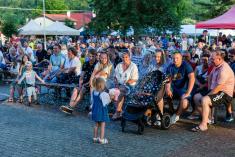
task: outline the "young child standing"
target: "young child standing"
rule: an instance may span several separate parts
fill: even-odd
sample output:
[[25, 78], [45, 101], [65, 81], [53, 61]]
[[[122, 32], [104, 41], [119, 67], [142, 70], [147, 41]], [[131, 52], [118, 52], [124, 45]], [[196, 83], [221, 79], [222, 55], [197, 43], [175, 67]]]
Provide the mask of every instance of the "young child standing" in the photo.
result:
[[[105, 137], [104, 139], [105, 129], [105, 123], [109, 121], [109, 118], [107, 106], [111, 101], [109, 94], [106, 92], [105, 91], [105, 80], [102, 78], [97, 78], [94, 84], [95, 89], [96, 90], [92, 91], [92, 120], [95, 121], [94, 132], [94, 136], [93, 140], [95, 143], [98, 142], [102, 144], [107, 144], [108, 142], [108, 141]], [[98, 130], [100, 127], [100, 137], [98, 137]]]
[[29, 60], [27, 63], [26, 61], [26, 70], [23, 74], [23, 76], [19, 79], [18, 84], [22, 84], [21, 83], [25, 78], [26, 84], [27, 93], [29, 104], [29, 106], [32, 102], [32, 101], [31, 97], [33, 96], [34, 97], [34, 101], [38, 100], [37, 99], [37, 96], [35, 86], [36, 77], [40, 82], [45, 83], [44, 80], [43, 80], [37, 75], [35, 71], [32, 70], [32, 64]]

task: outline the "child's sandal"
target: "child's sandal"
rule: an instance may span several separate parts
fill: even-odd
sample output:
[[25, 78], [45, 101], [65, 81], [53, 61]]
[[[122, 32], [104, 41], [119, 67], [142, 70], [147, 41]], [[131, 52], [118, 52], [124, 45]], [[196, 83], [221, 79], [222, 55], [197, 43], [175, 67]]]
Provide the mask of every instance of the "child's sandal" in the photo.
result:
[[13, 102], [13, 98], [8, 98], [8, 101], [6, 102], [11, 103]]
[[93, 143], [99, 143], [100, 138], [99, 137], [97, 138], [93, 138]]
[[19, 103], [23, 103], [23, 98], [19, 98], [18, 101]]
[[108, 144], [108, 140], [105, 138], [103, 139], [99, 139], [99, 143], [102, 144]]

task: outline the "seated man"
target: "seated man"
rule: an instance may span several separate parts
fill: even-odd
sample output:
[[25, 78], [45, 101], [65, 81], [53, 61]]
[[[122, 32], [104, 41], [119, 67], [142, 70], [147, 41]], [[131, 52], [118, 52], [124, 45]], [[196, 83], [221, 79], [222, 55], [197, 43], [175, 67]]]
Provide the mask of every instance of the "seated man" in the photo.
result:
[[47, 51], [43, 49], [43, 47], [41, 43], [39, 43], [38, 45], [37, 43], [36, 58], [36, 62], [35, 66], [40, 67], [38, 68], [43, 68], [48, 66], [49, 62], [49, 58], [48, 60], [47, 56], [48, 58]]
[[60, 108], [63, 112], [71, 114], [78, 103], [79, 102], [82, 100], [85, 93], [90, 91], [90, 87], [89, 84], [90, 78], [96, 64], [96, 51], [94, 49], [90, 49], [92, 50], [89, 50], [89, 61], [85, 62], [82, 67], [82, 70], [79, 81], [79, 86], [75, 88], [74, 89], [71, 97], [70, 102], [68, 106], [61, 106]]
[[178, 52], [176, 52], [173, 57], [173, 64], [170, 65], [167, 70], [167, 74], [168, 74], [170, 78], [170, 82], [166, 85], [166, 95], [173, 99], [179, 99], [180, 101], [180, 103], [176, 112], [171, 118], [171, 123], [174, 124], [179, 120], [179, 118], [183, 111], [187, 109], [189, 101], [191, 97], [191, 92], [193, 88], [195, 81], [194, 71], [193, 70], [191, 66], [186, 62], [182, 60], [182, 55]]
[[214, 67], [212, 71], [209, 76], [208, 81], [209, 93], [201, 99], [201, 109], [199, 106], [199, 110], [201, 113], [202, 117], [202, 121], [199, 125], [192, 129], [192, 131], [205, 131], [208, 129], [207, 125], [209, 121], [210, 106], [211, 107], [217, 106], [222, 104], [227, 105], [227, 111], [230, 116], [232, 116], [232, 109], [231, 104], [233, 96], [234, 86], [234, 74], [232, 70], [228, 64], [224, 61], [224, 56], [226, 55], [219, 50], [216, 50], [212, 55], [212, 62], [214, 65]]
[[79, 78], [81, 73], [81, 63], [78, 57], [77, 56], [77, 50], [73, 47], [69, 47], [68, 50], [68, 57], [65, 62], [64, 69], [61, 69], [56, 75], [58, 84], [59, 83], [66, 83], [71, 84], [69, 83], [74, 83], [78, 82]]
[[48, 70], [44, 71], [42, 74], [43, 78], [45, 82], [54, 82], [55, 84], [56, 80], [56, 77], [55, 77], [58, 72], [65, 67], [64, 66], [65, 59], [60, 52], [60, 48], [61, 49], [59, 44], [57, 44], [53, 46], [53, 53], [50, 58], [50, 62], [48, 68]]
[[113, 117], [114, 120], [119, 118], [121, 117], [122, 107], [124, 102], [124, 98], [127, 93], [131, 91], [128, 91], [135, 87], [139, 77], [138, 73], [138, 69], [135, 63], [131, 62], [130, 56], [129, 52], [124, 52], [123, 55], [123, 62], [119, 63], [115, 69], [115, 85], [117, 89], [118, 87], [121, 92], [117, 102], [116, 111]]

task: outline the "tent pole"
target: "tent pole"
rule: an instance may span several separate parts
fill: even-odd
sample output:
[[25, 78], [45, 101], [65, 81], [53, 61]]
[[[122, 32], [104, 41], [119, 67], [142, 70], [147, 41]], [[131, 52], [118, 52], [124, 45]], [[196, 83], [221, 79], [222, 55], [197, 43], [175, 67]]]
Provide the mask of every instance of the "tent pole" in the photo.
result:
[[45, 0], [43, 0], [43, 28], [44, 42], [44, 47], [45, 51], [47, 48], [46, 43], [46, 39], [45, 26]]
[[211, 37], [209, 32], [208, 42], [210, 47], [211, 44], [210, 41]]
[[219, 33], [219, 29], [217, 29], [217, 41], [216, 45], [218, 46], [218, 39]]

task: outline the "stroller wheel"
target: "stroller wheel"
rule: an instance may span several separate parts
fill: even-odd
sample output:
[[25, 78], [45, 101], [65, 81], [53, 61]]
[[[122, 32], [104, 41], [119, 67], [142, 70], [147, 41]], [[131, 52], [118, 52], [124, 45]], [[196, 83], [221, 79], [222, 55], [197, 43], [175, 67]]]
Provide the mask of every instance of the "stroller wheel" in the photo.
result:
[[144, 125], [142, 120], [139, 120], [138, 125], [138, 134], [142, 135], [144, 131]]
[[123, 117], [121, 120], [122, 133], [123, 132], [125, 132], [126, 121]]
[[164, 113], [161, 120], [161, 128], [165, 130], [169, 129], [170, 125], [170, 115], [168, 113]]

